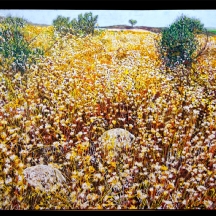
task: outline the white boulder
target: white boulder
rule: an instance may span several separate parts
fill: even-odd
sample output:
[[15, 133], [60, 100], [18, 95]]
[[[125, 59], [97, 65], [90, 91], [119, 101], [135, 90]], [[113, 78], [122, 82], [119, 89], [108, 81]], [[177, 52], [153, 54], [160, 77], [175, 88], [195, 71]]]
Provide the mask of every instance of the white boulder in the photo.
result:
[[39, 189], [43, 191], [51, 190], [55, 189], [57, 185], [61, 184], [61, 183], [66, 181], [64, 177], [59, 170], [48, 165], [38, 165], [30, 167], [29, 167], [24, 170], [24, 175], [27, 181], [30, 185], [34, 186]]
[[119, 150], [123, 148], [127, 148], [132, 146], [132, 144], [135, 140], [135, 136], [128, 131], [124, 129], [120, 128], [113, 128], [115, 129], [111, 129], [103, 133], [101, 137], [98, 140], [100, 144], [103, 147], [107, 150]]

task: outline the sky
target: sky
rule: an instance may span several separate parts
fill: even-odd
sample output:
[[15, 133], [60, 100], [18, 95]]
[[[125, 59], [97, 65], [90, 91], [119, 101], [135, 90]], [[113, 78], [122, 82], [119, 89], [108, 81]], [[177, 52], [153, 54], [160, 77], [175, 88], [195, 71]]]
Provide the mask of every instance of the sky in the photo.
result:
[[199, 19], [203, 23], [205, 27], [211, 27], [216, 28], [216, 9], [211, 9], [213, 10], [207, 9], [203, 10], [199, 9], [193, 10], [45, 10], [25, 9], [27, 10], [20, 9], [16, 10], [10, 9], [0, 9], [0, 16], [8, 16], [6, 15], [16, 16], [24, 18], [33, 23], [39, 24], [43, 24], [52, 25], [52, 21], [59, 15], [66, 17], [70, 17], [70, 20], [77, 17], [81, 13], [83, 14], [91, 11], [94, 15], [98, 15], [98, 26], [121, 25], [130, 25], [128, 20], [133, 19], [137, 21], [136, 26], [163, 27], [167, 27], [176, 20], [176, 18], [183, 14], [189, 17]]

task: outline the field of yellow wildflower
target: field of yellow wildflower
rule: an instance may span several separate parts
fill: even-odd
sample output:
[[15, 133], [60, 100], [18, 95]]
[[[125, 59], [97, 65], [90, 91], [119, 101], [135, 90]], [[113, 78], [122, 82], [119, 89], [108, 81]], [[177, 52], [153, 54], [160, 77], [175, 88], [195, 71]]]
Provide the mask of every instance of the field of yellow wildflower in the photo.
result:
[[[0, 209], [8, 210], [12, 209], [21, 210], [59, 209], [63, 210], [76, 209], [216, 209], [216, 159], [215, 155], [216, 147], [216, 42], [216, 36], [209, 37], [208, 48], [194, 67], [196, 71], [199, 82], [195, 80], [192, 85], [182, 87], [177, 91], [173, 80], [161, 72], [163, 68], [156, 49], [156, 43], [160, 35], [152, 32], [120, 31], [103, 31], [94, 35], [83, 38], [67, 35], [54, 41], [54, 32], [52, 27], [27, 26], [25, 37], [29, 41], [33, 39], [31, 46], [44, 48], [47, 52], [39, 63], [31, 67], [23, 76], [18, 73], [12, 76], [9, 67], [5, 69], [9, 73], [0, 73]], [[39, 164], [48, 165], [58, 169], [66, 180], [62, 185], [56, 185], [54, 190], [43, 191], [30, 185], [26, 180], [24, 174], [25, 169]], [[106, 154], [98, 141], [99, 137], [106, 131], [113, 128], [122, 128], [134, 135], [135, 139], [130, 149], [123, 149], [120, 153], [111, 151]], [[94, 149], [92, 154], [92, 145]]]

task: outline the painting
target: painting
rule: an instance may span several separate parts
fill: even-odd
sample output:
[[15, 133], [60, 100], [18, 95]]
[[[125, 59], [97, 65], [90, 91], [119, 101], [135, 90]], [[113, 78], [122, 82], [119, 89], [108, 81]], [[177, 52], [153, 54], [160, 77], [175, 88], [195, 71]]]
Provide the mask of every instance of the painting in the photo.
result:
[[0, 195], [0, 210], [161, 210], [216, 209], [216, 160], [215, 156], [216, 146], [216, 27], [215, 19], [216, 10], [0, 10]]

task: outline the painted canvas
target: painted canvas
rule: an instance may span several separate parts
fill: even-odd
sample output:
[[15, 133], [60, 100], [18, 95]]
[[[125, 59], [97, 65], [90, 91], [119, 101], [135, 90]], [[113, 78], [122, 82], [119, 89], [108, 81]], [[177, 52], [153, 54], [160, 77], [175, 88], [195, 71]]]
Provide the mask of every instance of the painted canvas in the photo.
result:
[[216, 27], [215, 19], [216, 10], [81, 10], [0, 10], [0, 186], [0, 210], [116, 210], [201, 209], [216, 210], [216, 160], [215, 156], [216, 148]]

